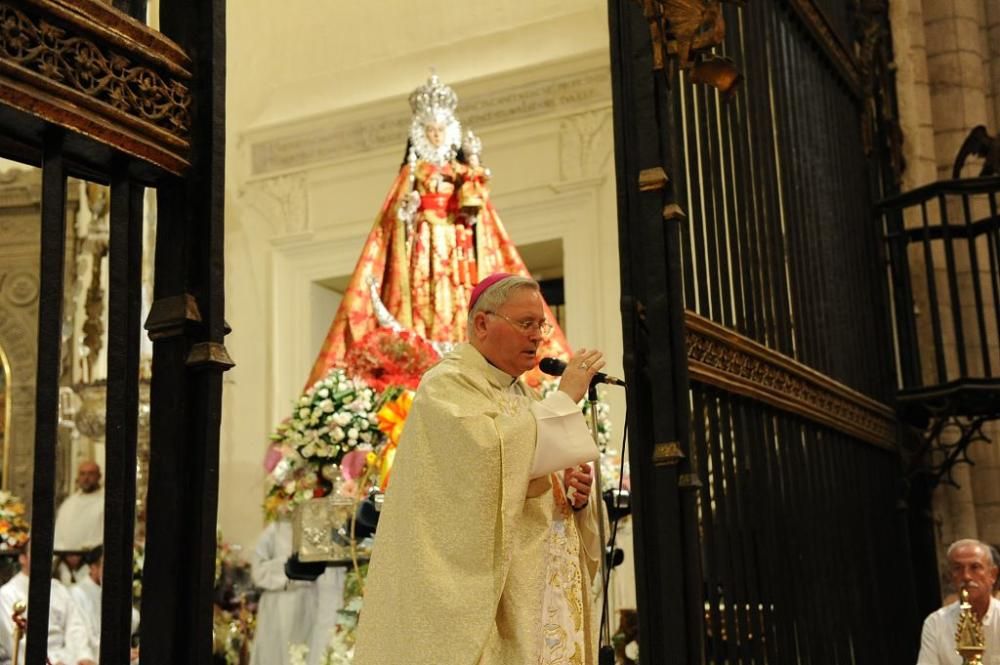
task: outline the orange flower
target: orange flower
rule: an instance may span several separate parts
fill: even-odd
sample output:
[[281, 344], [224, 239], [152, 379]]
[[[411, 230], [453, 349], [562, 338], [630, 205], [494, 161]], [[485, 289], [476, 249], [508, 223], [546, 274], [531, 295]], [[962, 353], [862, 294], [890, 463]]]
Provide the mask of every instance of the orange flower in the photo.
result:
[[404, 390], [396, 399], [384, 405], [377, 414], [379, 422], [378, 428], [388, 436], [390, 446], [395, 447], [398, 443], [405, 421], [413, 402], [413, 392]]
[[388, 441], [380, 453], [379, 466], [379, 485], [382, 492], [387, 488], [388, 482], [398, 443], [407, 417], [412, 405], [414, 393], [410, 391], [403, 391], [396, 399], [384, 405], [377, 415], [379, 422], [378, 428], [387, 435]]

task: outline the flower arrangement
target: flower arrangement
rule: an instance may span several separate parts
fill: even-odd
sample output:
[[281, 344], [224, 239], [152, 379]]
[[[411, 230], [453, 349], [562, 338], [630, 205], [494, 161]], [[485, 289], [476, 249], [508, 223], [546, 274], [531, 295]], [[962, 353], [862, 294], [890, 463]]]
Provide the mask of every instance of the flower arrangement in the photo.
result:
[[25, 518], [25, 505], [21, 499], [9, 491], [0, 491], [0, 553], [17, 553], [23, 549], [29, 538], [29, 526]]
[[340, 463], [345, 454], [361, 447], [371, 448], [378, 436], [375, 408], [376, 392], [362, 381], [350, 378], [343, 369], [333, 368], [302, 395], [298, 401], [292, 416], [278, 433], [304, 460], [322, 466]]
[[290, 518], [296, 506], [314, 496], [317, 483], [315, 470], [298, 452], [292, 445], [284, 441], [284, 424], [272, 437], [273, 441], [265, 457], [264, 466], [266, 472], [265, 481], [265, 497], [263, 505], [266, 522]]
[[388, 328], [379, 327], [366, 334], [359, 342], [353, 345], [345, 358], [348, 374], [360, 379], [377, 391], [381, 392], [392, 386], [415, 390], [423, 373], [439, 360], [438, 352], [424, 339], [412, 331], [394, 331]]

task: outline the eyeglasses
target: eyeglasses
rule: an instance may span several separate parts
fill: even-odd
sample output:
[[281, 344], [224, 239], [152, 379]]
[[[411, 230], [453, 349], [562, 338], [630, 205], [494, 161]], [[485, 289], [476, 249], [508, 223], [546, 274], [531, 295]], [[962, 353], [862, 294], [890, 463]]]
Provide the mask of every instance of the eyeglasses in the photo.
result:
[[526, 335], [537, 329], [538, 333], [545, 339], [553, 332], [554, 328], [552, 324], [545, 320], [538, 321], [532, 320], [517, 321], [497, 312], [490, 311], [486, 311], [485, 314], [491, 314], [503, 319], [510, 324], [513, 328]]

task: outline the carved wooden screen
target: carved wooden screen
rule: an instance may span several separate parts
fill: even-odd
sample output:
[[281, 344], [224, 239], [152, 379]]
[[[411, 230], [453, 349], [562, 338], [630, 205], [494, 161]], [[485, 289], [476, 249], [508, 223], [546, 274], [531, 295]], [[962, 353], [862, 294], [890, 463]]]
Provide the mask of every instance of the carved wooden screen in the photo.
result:
[[743, 74], [742, 84], [727, 102], [715, 89], [691, 84], [686, 73], [670, 78], [682, 23], [665, 33], [651, 19], [690, 3], [611, 1], [623, 301], [640, 622], [640, 653], [651, 662], [805, 663], [908, 662], [915, 660], [919, 631], [904, 516], [899, 509], [901, 471], [892, 401], [895, 384], [880, 238], [871, 203], [893, 186], [894, 134], [884, 65], [888, 59], [883, 5], [872, 2], [860, 8], [825, 0], [764, 0], [722, 7], [727, 30], [715, 53], [731, 57]]
[[66, 184], [70, 176], [110, 185], [109, 296], [106, 467], [101, 663], [129, 663], [139, 370], [142, 199], [144, 186], [157, 189], [158, 203], [154, 304], [146, 326], [154, 342], [151, 396], [151, 433], [142, 633], [142, 663], [211, 663], [221, 373], [231, 365], [223, 347], [223, 185], [225, 58], [224, 1], [180, 0], [163, 3], [159, 33], [138, 20], [146, 15], [145, 0], [118, 0], [112, 5], [96, 0], [0, 0], [0, 154], [42, 168], [41, 242], [30, 588], [26, 663], [45, 664], [53, 539], [55, 460], [62, 317]]

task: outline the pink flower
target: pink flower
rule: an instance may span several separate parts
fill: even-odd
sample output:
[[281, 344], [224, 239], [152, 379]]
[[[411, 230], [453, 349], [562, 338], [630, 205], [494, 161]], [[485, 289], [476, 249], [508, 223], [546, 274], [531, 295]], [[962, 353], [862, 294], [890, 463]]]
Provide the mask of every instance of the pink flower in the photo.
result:
[[352, 481], [360, 477], [364, 470], [366, 463], [366, 458], [368, 451], [360, 450], [355, 449], [345, 455], [341, 461], [341, 471], [342, 475], [346, 481]]

